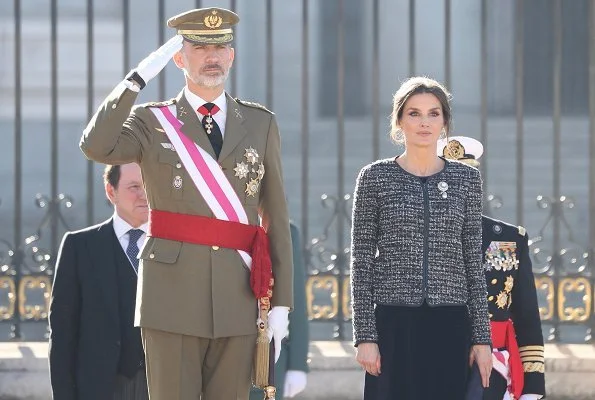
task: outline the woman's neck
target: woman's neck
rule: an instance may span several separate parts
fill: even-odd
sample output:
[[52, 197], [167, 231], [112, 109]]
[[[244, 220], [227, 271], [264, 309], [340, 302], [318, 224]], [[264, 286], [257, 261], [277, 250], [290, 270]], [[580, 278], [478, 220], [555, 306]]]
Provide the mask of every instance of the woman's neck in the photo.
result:
[[395, 160], [403, 169], [412, 174], [418, 176], [430, 176], [442, 170], [444, 166], [443, 160], [438, 157], [435, 152], [425, 149], [408, 149]]

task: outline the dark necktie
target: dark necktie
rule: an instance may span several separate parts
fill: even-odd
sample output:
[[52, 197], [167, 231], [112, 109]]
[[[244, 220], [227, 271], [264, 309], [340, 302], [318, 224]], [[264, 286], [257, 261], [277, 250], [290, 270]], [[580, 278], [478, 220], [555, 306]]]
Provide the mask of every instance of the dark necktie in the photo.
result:
[[139, 249], [137, 244], [144, 231], [137, 229], [132, 229], [128, 231], [129, 238], [129, 242], [126, 251], [126, 253], [131, 262], [134, 269], [138, 272], [139, 261], [137, 257], [139, 252]]
[[203, 106], [199, 107], [198, 112], [204, 116], [202, 119], [202, 124], [208, 136], [216, 156], [218, 158], [222, 147], [223, 139], [222, 134], [220, 128], [216, 122], [213, 117], [220, 109], [218, 106], [213, 103], [205, 103]]

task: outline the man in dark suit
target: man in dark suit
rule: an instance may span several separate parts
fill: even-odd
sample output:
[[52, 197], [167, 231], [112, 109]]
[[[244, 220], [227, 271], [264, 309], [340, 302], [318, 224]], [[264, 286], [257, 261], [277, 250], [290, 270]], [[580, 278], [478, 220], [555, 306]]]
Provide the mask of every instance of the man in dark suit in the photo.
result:
[[103, 223], [75, 232], [65, 233], [57, 259], [49, 313], [50, 336], [49, 361], [53, 400], [147, 400], [148, 395], [142, 341], [139, 328], [134, 327], [134, 317], [139, 249], [144, 241], [147, 227], [148, 209], [139, 166], [135, 164], [127, 164], [120, 166], [107, 166], [104, 176], [105, 192], [115, 211], [113, 217]]

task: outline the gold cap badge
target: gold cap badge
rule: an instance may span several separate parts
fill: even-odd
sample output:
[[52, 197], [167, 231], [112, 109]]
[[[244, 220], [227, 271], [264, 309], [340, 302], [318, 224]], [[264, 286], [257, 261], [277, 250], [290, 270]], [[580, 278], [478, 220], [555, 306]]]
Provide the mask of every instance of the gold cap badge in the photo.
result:
[[226, 9], [215, 7], [190, 10], [172, 17], [166, 22], [169, 27], [177, 29], [177, 33], [183, 36], [186, 41], [198, 44], [223, 44], [233, 42], [233, 31], [232, 27], [240, 21], [238, 15], [231, 11]]

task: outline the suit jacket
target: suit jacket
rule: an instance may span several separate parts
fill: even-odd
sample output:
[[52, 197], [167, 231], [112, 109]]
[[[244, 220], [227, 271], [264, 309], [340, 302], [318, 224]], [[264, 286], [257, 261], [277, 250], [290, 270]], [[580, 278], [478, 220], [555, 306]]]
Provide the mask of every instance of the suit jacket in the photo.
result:
[[[236, 250], [219, 247], [211, 247], [149, 237], [140, 253], [141, 258], [135, 323], [142, 327], [207, 338], [256, 334], [257, 305], [249, 285], [249, 273]], [[132, 108], [138, 94], [120, 84], [105, 100], [84, 131], [80, 146], [87, 157], [98, 162], [112, 164], [137, 162], [141, 167], [150, 209], [213, 217], [211, 210], [196, 188], [156, 118], [148, 107], [174, 104], [185, 135], [214, 157], [214, 152], [204, 129], [182, 92], [175, 98], [162, 103], [151, 103]], [[276, 121], [272, 113], [259, 105], [238, 101], [227, 95], [227, 112], [224, 141], [218, 161], [245, 208], [250, 224], [257, 225], [261, 218], [270, 240], [270, 251], [275, 282], [272, 306], [292, 306], [292, 252], [280, 157], [280, 138]], [[246, 185], [253, 180], [259, 181], [259, 190], [251, 193]], [[239, 173], [237, 167], [242, 163], [250, 167], [246, 176]], [[257, 155], [257, 161], [252, 163], [248, 150]], [[264, 173], [261, 180], [257, 169], [262, 166]]]
[[489, 316], [492, 321], [505, 321], [511, 318], [513, 322], [524, 370], [524, 385], [522, 393], [528, 393], [545, 395], [544, 366], [544, 346], [534, 278], [530, 258], [527, 233], [523, 227], [519, 227], [497, 220], [483, 216], [482, 223], [483, 250], [487, 284]]
[[[130, 354], [127, 339], [140, 342], [140, 330], [133, 327], [132, 311], [127, 323], [121, 321], [120, 304], [124, 300], [132, 304], [135, 297], [134, 290], [125, 293], [121, 291], [122, 271], [130, 273], [133, 290], [135, 277], [131, 266], [114, 233], [112, 219], [103, 223], [75, 232], [67, 233], [64, 237], [58, 254], [49, 312], [50, 335], [49, 346], [49, 362], [52, 391], [54, 400], [103, 400], [112, 398], [119, 362], [137, 363], [139, 369], [144, 367], [141, 345], [140, 353]], [[121, 361], [121, 356], [128, 359]]]

